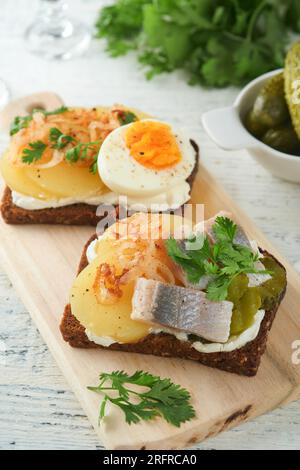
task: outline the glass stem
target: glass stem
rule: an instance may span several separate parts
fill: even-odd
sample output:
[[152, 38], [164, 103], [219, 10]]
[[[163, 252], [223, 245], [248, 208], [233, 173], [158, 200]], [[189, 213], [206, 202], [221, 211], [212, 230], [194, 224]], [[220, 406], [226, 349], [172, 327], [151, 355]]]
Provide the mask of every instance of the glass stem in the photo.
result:
[[39, 0], [39, 5], [37, 15], [33, 22], [28, 27], [25, 32], [26, 45], [31, 52], [48, 59], [64, 60], [82, 54], [88, 48], [91, 37], [91, 33], [89, 28], [85, 24], [68, 17], [67, 12], [68, 6], [66, 0]]
[[[40, 20], [47, 24], [48, 31], [55, 36], [65, 36], [64, 31], [70, 28], [69, 22], [66, 16], [66, 11], [68, 7], [65, 0], [40, 0], [40, 7], [38, 13]], [[69, 30], [66, 35], [71, 32]]]

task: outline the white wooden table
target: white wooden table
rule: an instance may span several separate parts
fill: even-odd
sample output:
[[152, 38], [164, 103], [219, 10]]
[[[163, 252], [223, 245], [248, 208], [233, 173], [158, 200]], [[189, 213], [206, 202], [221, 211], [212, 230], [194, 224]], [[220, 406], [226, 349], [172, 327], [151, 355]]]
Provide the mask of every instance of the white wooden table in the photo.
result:
[[[201, 112], [215, 107], [230, 104], [237, 93], [237, 89], [209, 90], [187, 86], [181, 74], [160, 77], [151, 82], [145, 80], [133, 57], [110, 59], [105, 55], [102, 44], [95, 40], [85, 57], [64, 63], [47, 62], [30, 55], [24, 48], [23, 33], [25, 27], [31, 21], [37, 0], [1, 0], [0, 21], [0, 76], [8, 83], [14, 98], [37, 91], [52, 90], [61, 95], [67, 104], [90, 105], [120, 102], [140, 108], [160, 118], [173, 121], [187, 128], [192, 136], [200, 143], [202, 160], [223, 184], [229, 193], [248, 213], [293, 264], [300, 261], [300, 186], [279, 180], [270, 175], [244, 152], [224, 152], [216, 148], [205, 135], [201, 125]], [[102, 449], [93, 430], [47, 348], [15, 292], [6, 275], [0, 268], [0, 449]], [[198, 445], [198, 449], [300, 449], [300, 401], [268, 414]], [[72, 0], [73, 15], [81, 18], [91, 24], [100, 5], [105, 2], [99, 0]], [[0, 135], [0, 151], [7, 145], [7, 136]]]

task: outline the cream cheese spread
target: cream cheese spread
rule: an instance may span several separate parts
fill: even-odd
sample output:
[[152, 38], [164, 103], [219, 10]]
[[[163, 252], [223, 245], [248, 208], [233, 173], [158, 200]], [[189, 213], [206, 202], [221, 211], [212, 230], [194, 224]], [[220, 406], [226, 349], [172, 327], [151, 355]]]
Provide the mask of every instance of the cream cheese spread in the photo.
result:
[[[176, 209], [186, 203], [190, 198], [190, 185], [185, 181], [166, 191], [150, 197], [131, 197], [133, 196], [127, 197], [126, 201], [129, 210], [134, 210], [142, 212], [148, 211], [150, 209], [154, 212]], [[39, 199], [16, 192], [12, 190], [12, 201], [17, 206], [27, 210], [37, 210], [42, 209], [64, 207], [72, 204], [83, 203], [96, 206], [103, 204], [119, 205], [120, 194], [110, 191], [97, 196], [93, 196], [85, 198], [73, 198], [71, 197], [46, 200]], [[124, 196], [122, 194], [122, 200], [124, 200]]]
[[[249, 342], [255, 339], [260, 329], [260, 326], [265, 314], [265, 310], [258, 310], [254, 318], [253, 324], [239, 335], [233, 336], [225, 343], [203, 343], [200, 341], [193, 342], [191, 346], [199, 352], [204, 353], [229, 352], [240, 348]], [[188, 341], [188, 334], [180, 331], [176, 332], [167, 328], [150, 328], [149, 334], [153, 334], [166, 333], [174, 335], [179, 341]], [[91, 341], [102, 346], [107, 347], [116, 342], [113, 338], [103, 336], [103, 337], [95, 335], [88, 330], [85, 330], [86, 334]]]

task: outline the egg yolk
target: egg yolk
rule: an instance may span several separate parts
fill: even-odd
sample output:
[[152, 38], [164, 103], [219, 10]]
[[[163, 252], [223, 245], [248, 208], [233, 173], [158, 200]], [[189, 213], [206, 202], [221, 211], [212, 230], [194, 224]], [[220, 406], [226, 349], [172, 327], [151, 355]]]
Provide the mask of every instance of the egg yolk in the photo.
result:
[[142, 165], [149, 168], [157, 170], [165, 169], [176, 165], [182, 158], [178, 144], [175, 137], [171, 132], [171, 128], [168, 124], [152, 121], [137, 121], [128, 127], [125, 134], [125, 142], [131, 156]]

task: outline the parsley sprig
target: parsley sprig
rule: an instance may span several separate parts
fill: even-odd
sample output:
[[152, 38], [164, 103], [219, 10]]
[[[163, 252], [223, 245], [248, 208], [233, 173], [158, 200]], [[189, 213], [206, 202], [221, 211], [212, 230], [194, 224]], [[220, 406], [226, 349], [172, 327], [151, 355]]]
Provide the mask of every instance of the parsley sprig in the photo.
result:
[[28, 144], [28, 148], [23, 149], [22, 155], [22, 159], [23, 163], [31, 164], [41, 159], [42, 155], [45, 150], [47, 146], [46, 144], [39, 140], [35, 141]]
[[[89, 151], [94, 151], [95, 153], [92, 159], [89, 169], [92, 174], [97, 174], [97, 163], [98, 151], [102, 142], [102, 139], [86, 143], [80, 143], [73, 137], [64, 133], [56, 127], [51, 127], [49, 133], [49, 139], [51, 143], [51, 148], [62, 150], [69, 144], [75, 144], [66, 151], [65, 159], [71, 163], [75, 163], [79, 160], [83, 160], [89, 157]], [[63, 113], [69, 109], [65, 105], [53, 111], [45, 111], [41, 109], [34, 109], [30, 115], [26, 116], [16, 116], [12, 124], [10, 131], [10, 135], [13, 135], [22, 129], [28, 127], [29, 124], [33, 117], [34, 112], [41, 112], [46, 116]], [[43, 153], [47, 147], [47, 145], [40, 141], [28, 143], [28, 148], [24, 148], [22, 155], [22, 162], [30, 164], [42, 158]], [[128, 124], [137, 120], [137, 116], [130, 111], [120, 110], [118, 112], [118, 118], [120, 125]]]
[[72, 163], [76, 163], [79, 160], [87, 159], [89, 150], [96, 151], [89, 169], [92, 174], [96, 174], [97, 170], [97, 165], [98, 151], [100, 147], [102, 140], [97, 140], [97, 141], [85, 143], [80, 143], [70, 149], [66, 153], [66, 160]]
[[50, 128], [49, 137], [49, 138], [52, 143], [52, 148], [54, 148], [60, 150], [66, 147], [68, 144], [76, 141], [76, 139], [69, 135], [65, 134], [58, 129], [59, 128], [53, 127], [55, 128]]
[[169, 256], [186, 272], [188, 281], [194, 284], [198, 283], [203, 276], [209, 276], [209, 281], [206, 290], [207, 299], [214, 301], [219, 301], [227, 299], [228, 288], [233, 279], [240, 274], [245, 273], [272, 274], [270, 271], [256, 269], [255, 264], [259, 259], [259, 254], [252, 251], [249, 247], [234, 242], [237, 226], [230, 218], [218, 216], [212, 228], [216, 241], [212, 246], [207, 235], [199, 235], [191, 237], [186, 243], [184, 247], [176, 240], [172, 238], [166, 241], [166, 245]]
[[[102, 373], [99, 378], [100, 382], [97, 387], [88, 387], [88, 389], [104, 396], [100, 406], [99, 415], [99, 423], [105, 416], [107, 403], [109, 402], [119, 407], [125, 415], [125, 419], [128, 424], [137, 423], [143, 420], [147, 421], [159, 416], [163, 417], [169, 423], [179, 428], [182, 423], [195, 417], [195, 410], [189, 402], [191, 397], [188, 391], [179, 385], [172, 383], [169, 378], [162, 378], [143, 371], [137, 371], [133, 374], [129, 375], [123, 371], [118, 370], [111, 373]], [[139, 388], [132, 389], [127, 387], [129, 384], [134, 385], [139, 387], [143, 387], [141, 391], [135, 391]]]
[[42, 109], [36, 108], [32, 110], [32, 113], [26, 116], [16, 116], [13, 121], [10, 128], [10, 135], [14, 135], [15, 134], [20, 130], [24, 128], [27, 128], [30, 122], [33, 118], [33, 114], [36, 112], [40, 112], [44, 114], [46, 116], [58, 114], [61, 114], [69, 110], [66, 106], [62, 106], [52, 111], [46, 111]]
[[[67, 150], [64, 158], [71, 163], [75, 163], [79, 160], [85, 159], [89, 157], [88, 152], [90, 150], [95, 151], [95, 154], [90, 165], [89, 169], [92, 174], [97, 174], [97, 160], [99, 147], [102, 141], [98, 140], [93, 142], [83, 143], [77, 143], [76, 139], [69, 135], [65, 134], [57, 128], [54, 127], [49, 130], [49, 139], [51, 143], [51, 148], [62, 150], [69, 144], [77, 144]], [[43, 153], [47, 147], [47, 145], [41, 141], [36, 141], [28, 144], [28, 147], [23, 150], [22, 155], [22, 160], [24, 163], [31, 164], [42, 158]]]

